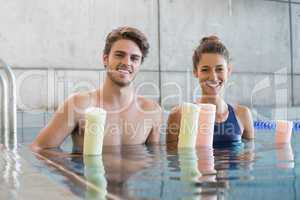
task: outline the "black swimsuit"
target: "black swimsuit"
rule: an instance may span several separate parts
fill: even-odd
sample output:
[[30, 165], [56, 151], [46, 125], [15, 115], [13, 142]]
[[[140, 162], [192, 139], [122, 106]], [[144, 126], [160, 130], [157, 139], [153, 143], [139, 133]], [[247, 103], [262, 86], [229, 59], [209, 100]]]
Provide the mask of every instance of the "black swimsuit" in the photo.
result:
[[216, 122], [214, 126], [214, 135], [213, 142], [215, 146], [215, 144], [226, 143], [230, 143], [241, 142], [241, 130], [236, 117], [234, 111], [233, 107], [231, 105], [227, 104], [229, 113], [227, 118], [226, 121], [219, 123]]

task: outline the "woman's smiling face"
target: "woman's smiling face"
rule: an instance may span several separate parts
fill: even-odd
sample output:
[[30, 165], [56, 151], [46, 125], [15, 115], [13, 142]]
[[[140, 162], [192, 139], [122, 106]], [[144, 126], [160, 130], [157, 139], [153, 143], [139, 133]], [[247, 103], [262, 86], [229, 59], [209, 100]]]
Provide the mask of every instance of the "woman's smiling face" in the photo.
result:
[[226, 59], [222, 55], [215, 53], [203, 53], [197, 66], [197, 69], [193, 72], [195, 77], [198, 78], [202, 91], [202, 94], [205, 95], [215, 96], [219, 95], [221, 90], [223, 89], [226, 82], [231, 72], [231, 66], [227, 63]]

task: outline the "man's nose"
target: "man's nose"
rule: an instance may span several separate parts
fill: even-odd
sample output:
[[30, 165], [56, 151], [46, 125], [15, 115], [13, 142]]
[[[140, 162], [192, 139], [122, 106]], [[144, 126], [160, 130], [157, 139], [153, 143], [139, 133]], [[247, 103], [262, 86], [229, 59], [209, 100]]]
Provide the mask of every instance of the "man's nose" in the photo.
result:
[[122, 60], [122, 64], [127, 65], [125, 66], [130, 66], [132, 64], [131, 61], [130, 57], [129, 56], [125, 56]]

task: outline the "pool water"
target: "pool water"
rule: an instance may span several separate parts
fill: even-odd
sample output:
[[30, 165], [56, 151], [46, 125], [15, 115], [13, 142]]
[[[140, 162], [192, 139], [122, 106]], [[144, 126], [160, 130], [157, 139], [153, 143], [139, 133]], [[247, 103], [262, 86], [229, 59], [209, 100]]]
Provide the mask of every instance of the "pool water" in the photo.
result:
[[31, 138], [29, 133], [37, 130], [23, 130], [24, 134], [20, 140], [17, 148], [8, 149], [1, 146], [0, 161], [1, 176], [0, 199], [130, 199], [206, 199], [210, 200], [221, 199], [300, 199], [300, 132], [293, 132], [291, 144], [281, 145], [274, 145], [274, 130], [256, 130], [256, 141], [248, 141], [230, 146], [211, 149], [200, 148], [196, 149], [177, 149], [172, 146], [160, 145], [150, 146], [140, 145], [117, 147], [104, 147], [103, 156], [84, 156], [80, 154], [71, 154], [72, 147], [71, 140], [67, 139], [60, 149], [44, 150], [38, 153], [34, 154], [26, 147]]

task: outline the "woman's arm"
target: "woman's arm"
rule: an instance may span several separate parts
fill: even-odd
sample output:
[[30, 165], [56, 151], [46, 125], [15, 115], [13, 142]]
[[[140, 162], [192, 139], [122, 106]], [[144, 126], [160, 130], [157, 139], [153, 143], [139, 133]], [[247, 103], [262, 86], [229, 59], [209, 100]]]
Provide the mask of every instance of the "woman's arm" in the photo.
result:
[[181, 117], [181, 113], [180, 106], [175, 106], [170, 112], [168, 119], [166, 133], [166, 143], [175, 143], [177, 146], [178, 141], [178, 137], [180, 129]]
[[252, 115], [250, 109], [245, 106], [238, 106], [237, 109], [238, 116], [243, 126], [242, 138], [247, 139], [254, 139], [254, 131]]

